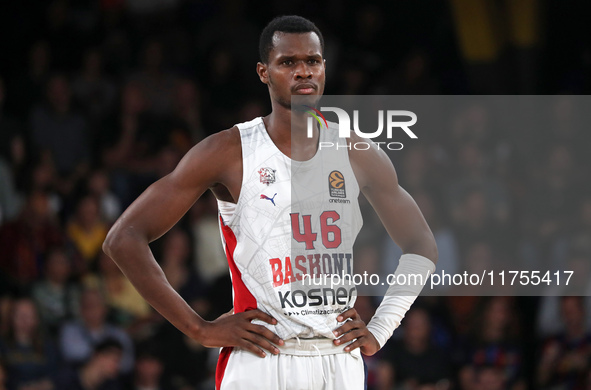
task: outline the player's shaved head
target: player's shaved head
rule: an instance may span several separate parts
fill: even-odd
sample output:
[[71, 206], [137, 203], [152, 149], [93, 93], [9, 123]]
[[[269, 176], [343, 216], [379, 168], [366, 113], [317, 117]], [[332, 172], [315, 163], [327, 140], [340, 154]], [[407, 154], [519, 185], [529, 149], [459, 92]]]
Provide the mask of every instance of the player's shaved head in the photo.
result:
[[320, 41], [322, 51], [324, 51], [324, 42], [322, 34], [316, 25], [308, 19], [294, 15], [287, 16], [282, 16], [274, 18], [264, 29], [261, 34], [259, 42], [259, 49], [260, 61], [263, 63], [267, 63], [269, 59], [269, 54], [274, 47], [274, 43], [273, 39], [276, 32], [285, 33], [307, 33], [312, 32], [316, 34]]

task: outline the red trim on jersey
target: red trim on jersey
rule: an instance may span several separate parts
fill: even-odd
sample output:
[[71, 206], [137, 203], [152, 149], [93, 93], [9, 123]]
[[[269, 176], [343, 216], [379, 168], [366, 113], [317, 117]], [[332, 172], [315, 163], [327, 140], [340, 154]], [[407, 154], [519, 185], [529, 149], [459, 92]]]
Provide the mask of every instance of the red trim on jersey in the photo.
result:
[[222, 231], [225, 242], [226, 255], [231, 273], [234, 293], [234, 313], [238, 313], [258, 308], [256, 299], [244, 284], [241, 273], [236, 264], [233, 257], [237, 242], [235, 235], [229, 226], [225, 225], [223, 221], [220, 217]]
[[220, 353], [217, 364], [216, 368], [215, 381], [215, 386], [216, 390], [221, 390], [221, 384], [226, 368], [229, 358], [234, 347], [223, 347]]
[[[220, 224], [225, 243], [225, 250], [232, 278], [232, 284], [234, 292], [234, 313], [238, 313], [258, 308], [256, 299], [244, 284], [241, 273], [236, 264], [233, 257], [237, 242], [236, 236], [229, 226], [225, 225], [220, 215]], [[233, 348], [231, 347], [223, 347], [217, 362], [215, 380], [217, 390], [221, 389], [221, 384], [229, 358]]]

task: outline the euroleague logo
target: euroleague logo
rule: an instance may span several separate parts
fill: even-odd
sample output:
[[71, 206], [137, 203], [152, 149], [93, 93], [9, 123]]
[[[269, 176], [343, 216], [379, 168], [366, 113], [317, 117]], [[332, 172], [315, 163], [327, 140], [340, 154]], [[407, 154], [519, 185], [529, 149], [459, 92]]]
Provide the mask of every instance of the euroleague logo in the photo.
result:
[[329, 175], [329, 189], [330, 197], [342, 198], [346, 198], [346, 191], [344, 175], [338, 170], [333, 170]]

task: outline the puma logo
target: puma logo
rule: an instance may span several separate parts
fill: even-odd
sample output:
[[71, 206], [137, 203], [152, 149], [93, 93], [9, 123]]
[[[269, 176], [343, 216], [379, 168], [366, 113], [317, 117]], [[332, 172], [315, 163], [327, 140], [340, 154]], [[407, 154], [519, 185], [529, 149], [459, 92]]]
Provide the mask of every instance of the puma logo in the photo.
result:
[[260, 195], [260, 199], [264, 199], [268, 200], [272, 202], [275, 207], [276, 205], [274, 201], [274, 199], [277, 194], [276, 192], [271, 199], [267, 196], [263, 194]]

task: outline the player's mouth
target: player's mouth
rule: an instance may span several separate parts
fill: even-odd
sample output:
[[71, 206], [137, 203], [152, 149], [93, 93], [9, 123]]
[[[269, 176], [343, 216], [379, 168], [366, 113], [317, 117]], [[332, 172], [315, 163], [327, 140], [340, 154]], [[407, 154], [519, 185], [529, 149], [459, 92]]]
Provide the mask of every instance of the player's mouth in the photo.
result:
[[316, 91], [317, 87], [313, 84], [307, 83], [303, 83], [305, 84], [300, 84], [293, 88], [293, 94], [298, 94], [307, 95], [312, 94]]

